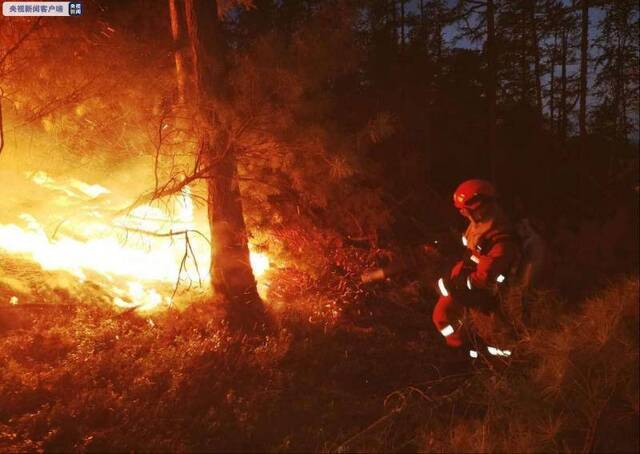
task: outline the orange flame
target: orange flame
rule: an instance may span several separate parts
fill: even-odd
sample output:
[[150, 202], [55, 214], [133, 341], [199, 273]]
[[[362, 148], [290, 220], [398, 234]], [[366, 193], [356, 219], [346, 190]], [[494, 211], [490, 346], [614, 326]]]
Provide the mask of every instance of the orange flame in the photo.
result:
[[[181, 269], [180, 264], [185, 253], [185, 238], [180, 236], [165, 238], [136, 234], [126, 235], [126, 231], [173, 232], [196, 229], [191, 191], [187, 188], [175, 201], [170, 211], [151, 205], [142, 205], [109, 223], [96, 211], [92, 213], [91, 219], [65, 224], [65, 231], [54, 239], [49, 238], [44, 229], [35, 217], [28, 213], [20, 213], [20, 223], [0, 224], [0, 248], [10, 253], [27, 255], [37, 262], [46, 270], [63, 270], [73, 274], [83, 281], [87, 279], [87, 271], [98, 273], [111, 283], [114, 304], [119, 307], [147, 311], [169, 306], [172, 302], [170, 296], [161, 294], [153, 283], [175, 283], [180, 276], [195, 271]], [[76, 180], [64, 185], [57, 182], [43, 172], [36, 172], [32, 178], [33, 182], [46, 188], [90, 200], [109, 193], [108, 189]], [[193, 237], [189, 240], [194, 256], [189, 258], [197, 261], [201, 281], [207, 284], [210, 259], [210, 247], [206, 241]], [[270, 266], [269, 258], [264, 254], [250, 250], [250, 262], [259, 283], [259, 291], [264, 298], [266, 286], [263, 279]], [[116, 277], [124, 278], [127, 285], [116, 284]]]

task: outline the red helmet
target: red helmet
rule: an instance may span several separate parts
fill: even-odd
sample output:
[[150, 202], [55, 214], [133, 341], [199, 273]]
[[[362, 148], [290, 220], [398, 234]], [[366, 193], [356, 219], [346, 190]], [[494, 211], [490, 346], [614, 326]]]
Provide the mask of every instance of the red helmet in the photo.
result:
[[453, 194], [453, 199], [455, 207], [459, 209], [475, 209], [482, 203], [488, 199], [493, 199], [497, 197], [497, 193], [492, 183], [485, 180], [473, 179], [461, 183]]

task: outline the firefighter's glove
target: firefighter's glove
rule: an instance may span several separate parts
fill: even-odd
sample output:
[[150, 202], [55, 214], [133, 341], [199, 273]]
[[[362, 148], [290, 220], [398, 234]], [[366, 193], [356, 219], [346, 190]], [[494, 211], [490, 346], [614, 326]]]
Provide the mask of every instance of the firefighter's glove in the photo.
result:
[[461, 298], [468, 291], [467, 280], [469, 273], [465, 272], [460, 272], [454, 277], [444, 277], [438, 280], [437, 287], [438, 285], [438, 292], [443, 296], [450, 296], [455, 299]]

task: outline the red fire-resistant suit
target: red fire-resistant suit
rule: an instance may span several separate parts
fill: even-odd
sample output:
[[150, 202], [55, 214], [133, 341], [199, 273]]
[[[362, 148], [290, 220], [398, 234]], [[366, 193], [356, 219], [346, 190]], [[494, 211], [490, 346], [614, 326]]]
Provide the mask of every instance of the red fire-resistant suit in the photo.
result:
[[462, 277], [465, 283], [463, 290], [445, 296], [441, 296], [433, 310], [433, 321], [437, 329], [441, 332], [449, 346], [460, 347], [465, 341], [462, 325], [465, 307], [485, 312], [495, 310], [497, 303], [497, 290], [513, 273], [513, 268], [518, 264], [519, 252], [518, 238], [512, 225], [497, 207], [490, 219], [480, 222], [471, 221], [462, 240], [471, 256], [459, 262], [451, 269], [450, 278], [454, 280]]

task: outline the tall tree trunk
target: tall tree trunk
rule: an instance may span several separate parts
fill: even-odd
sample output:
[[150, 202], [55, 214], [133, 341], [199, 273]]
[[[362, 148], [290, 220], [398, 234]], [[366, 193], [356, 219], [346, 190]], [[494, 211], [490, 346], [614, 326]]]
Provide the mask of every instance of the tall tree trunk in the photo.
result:
[[487, 87], [486, 87], [488, 107], [488, 151], [493, 181], [498, 183], [500, 176], [500, 156], [498, 156], [496, 132], [497, 100], [497, 61], [495, 37], [495, 6], [493, 0], [487, 0], [486, 9], [486, 15], [487, 37], [486, 45], [487, 59]]
[[588, 59], [589, 55], [588, 51], [589, 29], [589, 0], [581, 0], [581, 34], [580, 57], [580, 75], [579, 98], [580, 102], [579, 111], [579, 154], [576, 164], [576, 186], [575, 190], [578, 195], [581, 191], [581, 185], [583, 178], [583, 161], [585, 157], [587, 145], [587, 132], [586, 121], [587, 107], [586, 107], [588, 75]]
[[628, 100], [626, 96], [625, 82], [624, 77], [624, 72], [622, 67], [621, 69], [620, 79], [621, 81], [621, 89], [622, 97], [621, 104], [622, 136], [624, 142], [626, 143], [629, 139], [628, 135], [628, 131], [627, 114], [627, 104]]
[[568, 119], [567, 104], [567, 40], [566, 31], [563, 31], [562, 36], [562, 47], [561, 86], [560, 103], [559, 107], [560, 111], [560, 133], [563, 144], [567, 138]]
[[443, 40], [442, 36], [443, 30], [443, 14], [442, 5], [438, 2], [436, 5], [436, 16], [434, 19], [435, 23], [435, 27], [434, 36], [437, 41], [436, 53], [437, 61], [439, 64], [442, 60]]
[[171, 29], [174, 47], [174, 57], [176, 72], [176, 76], [178, 91], [178, 100], [181, 105], [185, 99], [185, 79], [186, 81], [184, 52], [185, 42], [185, 24], [183, 0], [169, 0], [170, 19], [171, 23]]
[[556, 130], [555, 117], [555, 66], [557, 43], [557, 33], [554, 33], [554, 37], [553, 46], [551, 51], [550, 62], [550, 75], [549, 104], [550, 126], [551, 131], [553, 132]]
[[392, 23], [393, 27], [392, 28], [393, 32], [394, 48], [398, 45], [398, 17], [397, 13], [396, 0], [390, 0], [391, 15], [392, 19]]
[[405, 0], [400, 0], [400, 9], [401, 13], [400, 20], [401, 43], [401, 47], [404, 48], [405, 42]]
[[529, 80], [529, 63], [528, 59], [527, 32], [527, 17], [526, 10], [524, 7], [520, 16], [520, 43], [521, 47], [520, 51], [521, 89], [521, 100], [524, 105], [530, 105], [529, 98], [530, 93]]
[[419, 2], [420, 18], [420, 26], [421, 30], [420, 34], [422, 37], [424, 41], [425, 47], [427, 47], [428, 39], [427, 41], [428, 35], [425, 26], [425, 17], [424, 0], [420, 0]]
[[618, 37], [617, 55], [616, 82], [616, 114], [618, 118], [616, 122], [618, 125], [616, 133], [618, 133], [619, 128], [620, 137], [623, 141], [627, 141], [627, 122], [626, 105], [627, 101], [625, 95], [625, 91], [624, 69], [625, 63], [623, 57], [625, 53], [625, 45], [624, 40]]
[[589, 11], [589, 5], [588, 0], [581, 0], [581, 46], [580, 85], [579, 129], [581, 150], [584, 151], [586, 146], [586, 108], [587, 88], [588, 66], [588, 55]]
[[543, 104], [542, 97], [543, 99], [541, 80], [541, 69], [540, 58], [539, 41], [536, 16], [536, 1], [532, 0], [531, 15], [531, 21], [530, 19], [531, 27], [532, 50], [534, 61], [534, 72], [536, 96], [536, 102], [538, 121], [542, 121], [543, 115]]
[[230, 98], [227, 81], [227, 47], [218, 17], [216, 0], [185, 0], [186, 21], [192, 48], [197, 97], [202, 130], [201, 144], [203, 148], [205, 166], [209, 169], [207, 182], [208, 190], [208, 217], [212, 237], [211, 284], [215, 293], [222, 296], [236, 308], [241, 308], [240, 303], [254, 303], [259, 301], [255, 281], [249, 259], [248, 241], [237, 177], [236, 153], [230, 140], [225, 120], [219, 113]]

